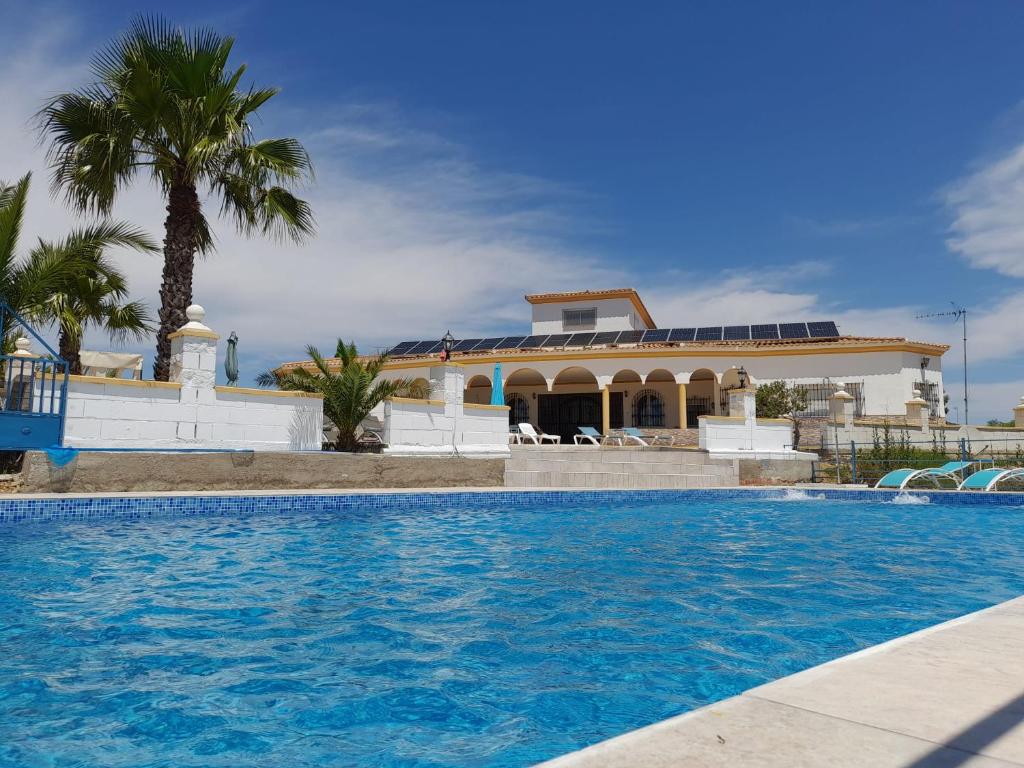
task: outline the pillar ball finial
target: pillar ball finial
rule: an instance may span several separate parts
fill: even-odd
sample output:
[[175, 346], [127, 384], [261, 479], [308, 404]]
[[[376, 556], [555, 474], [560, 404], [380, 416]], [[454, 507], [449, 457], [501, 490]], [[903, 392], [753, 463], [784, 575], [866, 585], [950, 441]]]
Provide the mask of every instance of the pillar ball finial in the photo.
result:
[[16, 349], [20, 352], [27, 352], [30, 350], [31, 344], [30, 340], [26, 336], [21, 336], [15, 341], [15, 345]]
[[202, 306], [198, 304], [192, 304], [186, 308], [185, 312], [187, 319], [192, 322], [201, 322], [205, 316], [206, 312]]

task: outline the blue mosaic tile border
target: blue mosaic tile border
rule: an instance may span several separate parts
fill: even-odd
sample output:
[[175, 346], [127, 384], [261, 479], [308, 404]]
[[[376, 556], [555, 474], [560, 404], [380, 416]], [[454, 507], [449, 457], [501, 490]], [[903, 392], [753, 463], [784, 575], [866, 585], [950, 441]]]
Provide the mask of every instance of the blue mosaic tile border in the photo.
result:
[[[792, 490], [805, 492], [814, 497], [840, 501], [867, 501], [893, 497], [900, 492], [853, 489], [773, 489], [630, 490], [527, 491], [439, 491], [403, 493], [359, 492], [338, 494], [210, 495], [175, 496], [8, 498], [0, 499], [0, 525], [29, 523], [137, 519], [225, 515], [278, 514], [283, 512], [316, 513], [372, 508], [414, 508], [419, 510], [529, 505], [562, 506], [581, 503], [602, 504], [630, 504], [684, 502], [695, 500], [748, 500], [777, 498]], [[1024, 507], [1024, 493], [941, 492], [922, 490], [904, 492], [918, 496], [930, 496], [943, 504]]]

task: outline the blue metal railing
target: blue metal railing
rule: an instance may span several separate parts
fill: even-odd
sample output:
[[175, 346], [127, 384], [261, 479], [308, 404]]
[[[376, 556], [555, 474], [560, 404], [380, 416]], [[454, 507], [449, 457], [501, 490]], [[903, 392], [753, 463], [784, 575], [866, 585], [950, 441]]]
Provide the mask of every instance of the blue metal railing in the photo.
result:
[[0, 450], [23, 450], [44, 448], [63, 445], [69, 366], [35, 330], [16, 312], [4, 302], [0, 302], [0, 343], [5, 343], [16, 327], [46, 350], [47, 354], [39, 357], [16, 354], [0, 354]]

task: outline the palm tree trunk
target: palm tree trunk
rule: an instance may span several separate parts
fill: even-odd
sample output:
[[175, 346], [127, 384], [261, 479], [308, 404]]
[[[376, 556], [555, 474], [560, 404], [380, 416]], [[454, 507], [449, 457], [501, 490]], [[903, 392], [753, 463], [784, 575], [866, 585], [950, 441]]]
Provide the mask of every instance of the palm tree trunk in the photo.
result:
[[82, 370], [81, 362], [79, 353], [81, 345], [80, 340], [72, 338], [68, 333], [62, 329], [59, 333], [59, 353], [62, 358], [68, 362], [68, 372], [72, 375], [80, 375]]
[[185, 311], [192, 301], [192, 286], [194, 263], [198, 240], [198, 231], [201, 212], [199, 199], [194, 184], [183, 181], [175, 181], [171, 186], [168, 197], [167, 214], [165, 221], [164, 263], [160, 293], [159, 327], [154, 365], [154, 378], [159, 381], [168, 381], [170, 372], [170, 335], [181, 328], [187, 321]]

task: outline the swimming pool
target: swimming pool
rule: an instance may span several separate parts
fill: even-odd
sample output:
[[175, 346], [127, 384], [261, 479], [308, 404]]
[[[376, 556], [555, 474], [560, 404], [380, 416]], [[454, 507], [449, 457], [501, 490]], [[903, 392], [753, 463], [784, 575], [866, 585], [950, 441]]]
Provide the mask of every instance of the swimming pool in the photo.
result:
[[948, 502], [936, 493], [928, 506], [877, 501], [765, 498], [752, 493], [538, 495], [535, 502], [498, 495], [434, 506], [413, 495], [396, 504], [352, 503], [328, 512], [279, 499], [280, 513], [0, 525], [0, 766], [523, 766], [742, 691], [747, 687], [1024, 593], [1024, 515], [1019, 507]]

